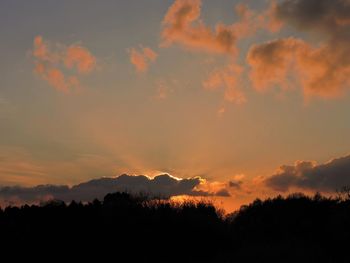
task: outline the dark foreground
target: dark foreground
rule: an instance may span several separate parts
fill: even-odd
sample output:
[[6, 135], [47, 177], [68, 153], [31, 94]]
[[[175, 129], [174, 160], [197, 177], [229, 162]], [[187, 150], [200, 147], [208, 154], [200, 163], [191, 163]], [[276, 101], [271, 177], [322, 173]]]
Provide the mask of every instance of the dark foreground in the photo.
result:
[[48, 255], [45, 262], [53, 262], [59, 258], [65, 258], [68, 263], [74, 257], [79, 257], [81, 262], [86, 258], [95, 259], [91, 262], [277, 262], [281, 263], [320, 262], [350, 262], [350, 201], [346, 199], [329, 199], [318, 196], [311, 198], [300, 195], [291, 196], [285, 199], [280, 197], [263, 201], [258, 200], [247, 206], [242, 207], [237, 213], [226, 217], [209, 203], [186, 203], [179, 205], [164, 201], [151, 201], [121, 193], [108, 194], [102, 202], [97, 201], [84, 205], [73, 202], [69, 205], [57, 201], [41, 206], [24, 206], [20, 208], [6, 208], [0, 212], [1, 252], [3, 256], [7, 253], [11, 253], [12, 259], [25, 255], [31, 258], [39, 258]]

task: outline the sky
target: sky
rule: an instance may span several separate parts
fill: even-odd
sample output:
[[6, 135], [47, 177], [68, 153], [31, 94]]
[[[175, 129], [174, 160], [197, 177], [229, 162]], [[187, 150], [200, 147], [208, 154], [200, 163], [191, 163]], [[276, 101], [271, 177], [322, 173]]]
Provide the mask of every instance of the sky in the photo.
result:
[[[0, 146], [0, 186], [16, 187], [11, 195], [19, 199], [16, 189], [32, 189], [37, 185], [64, 185], [70, 187], [89, 180], [122, 175], [143, 175], [140, 189], [160, 189], [168, 183], [177, 187], [185, 179], [193, 183], [189, 187], [172, 189], [169, 195], [209, 196], [218, 200], [226, 209], [231, 210], [255, 198], [287, 193], [292, 191], [332, 193], [341, 186], [350, 185], [349, 122], [350, 102], [350, 0], [281, 0], [277, 1], [231, 0], [211, 0], [87, 1], [29, 1], [5, 0], [0, 3]], [[124, 185], [135, 188], [135, 177]], [[152, 180], [163, 174], [167, 180]], [[0, 188], [0, 197], [5, 195]]]

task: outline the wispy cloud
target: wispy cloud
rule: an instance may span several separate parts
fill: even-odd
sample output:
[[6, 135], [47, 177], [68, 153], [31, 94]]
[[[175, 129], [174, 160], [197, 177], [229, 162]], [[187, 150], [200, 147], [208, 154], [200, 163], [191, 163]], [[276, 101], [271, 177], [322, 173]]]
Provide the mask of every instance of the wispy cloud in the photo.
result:
[[[84, 47], [77, 45], [72, 45], [68, 47], [60, 43], [52, 44], [50, 41], [44, 40], [42, 36], [36, 36], [34, 40], [34, 45], [32, 53], [35, 65], [34, 72], [56, 89], [62, 92], [67, 93], [80, 88], [80, 83], [78, 75], [83, 73], [86, 74], [92, 72], [96, 67], [96, 58]], [[74, 68], [77, 68], [77, 73], [70, 71]]]
[[173, 44], [178, 44], [191, 50], [203, 51], [213, 53], [236, 55], [237, 51], [237, 40], [250, 34], [255, 30], [255, 25], [253, 22], [254, 13], [244, 5], [238, 5], [236, 8], [236, 12], [240, 17], [240, 21], [230, 25], [226, 25], [219, 23], [215, 26], [215, 30], [213, 30], [202, 22], [200, 18], [201, 12], [201, 0], [176, 0], [169, 8], [163, 20], [163, 29], [161, 33], [162, 41], [161, 46], [167, 47]]
[[158, 80], [156, 83], [156, 89], [154, 97], [154, 99], [160, 100], [164, 100], [168, 98], [171, 92], [172, 93], [174, 91], [172, 85], [170, 85], [174, 83], [170, 83], [165, 80]]
[[231, 64], [221, 69], [217, 69], [210, 73], [207, 79], [203, 83], [203, 88], [210, 90], [216, 90], [220, 88], [224, 88], [224, 99], [227, 101], [232, 102], [236, 104], [244, 104], [246, 101], [246, 97], [241, 88], [242, 86], [242, 76], [243, 68], [235, 64]]
[[148, 47], [140, 47], [138, 51], [136, 48], [130, 48], [132, 49], [128, 50], [130, 57], [130, 61], [133, 65], [135, 68], [137, 72], [145, 72], [149, 69], [149, 64], [153, 62], [157, 59], [158, 55], [155, 51]]

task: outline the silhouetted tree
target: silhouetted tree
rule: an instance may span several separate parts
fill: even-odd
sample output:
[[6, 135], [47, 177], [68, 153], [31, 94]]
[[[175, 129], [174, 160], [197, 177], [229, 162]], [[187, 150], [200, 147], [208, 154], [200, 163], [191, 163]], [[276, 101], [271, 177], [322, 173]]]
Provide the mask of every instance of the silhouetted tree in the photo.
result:
[[[335, 198], [325, 197], [318, 193], [313, 198], [297, 192], [285, 198], [281, 196], [264, 200], [257, 199], [250, 204], [243, 206], [236, 212], [226, 216], [209, 202], [192, 202], [176, 203], [169, 200], [152, 199], [143, 195], [135, 196], [125, 193], [112, 193], [105, 196], [103, 201], [95, 200], [91, 203], [78, 203], [73, 201], [68, 204], [58, 200], [43, 203], [39, 206], [6, 207], [4, 210], [0, 209], [0, 247], [3, 254], [14, 248], [18, 251], [27, 251], [27, 255], [43, 256], [49, 253], [58, 256], [79, 255], [79, 263], [83, 258], [91, 260], [92, 256], [98, 257], [98, 262], [110, 261], [123, 262], [287, 262], [334, 262], [338, 263], [350, 262], [348, 252], [348, 241], [350, 237], [350, 198]], [[23, 253], [11, 253], [13, 261]]]

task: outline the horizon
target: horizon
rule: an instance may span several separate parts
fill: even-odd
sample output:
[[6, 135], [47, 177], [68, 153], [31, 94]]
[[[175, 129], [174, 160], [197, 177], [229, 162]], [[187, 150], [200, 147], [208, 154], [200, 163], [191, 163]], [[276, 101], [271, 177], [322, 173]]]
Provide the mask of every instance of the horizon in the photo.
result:
[[[127, 175], [126, 181], [105, 189], [123, 191], [124, 187], [132, 190], [149, 189], [175, 197], [185, 195], [212, 198], [229, 213], [257, 198], [265, 198], [297, 192], [331, 195], [344, 186], [350, 186], [350, 124], [349, 120], [350, 104], [350, 0], [265, 0], [227, 0], [211, 1], [207, 0], [95, 1], [33, 1], [5, 0], [0, 3], [0, 29], [2, 33], [0, 71], [0, 204], [9, 201], [15, 204], [25, 201], [16, 191], [10, 195], [1, 191], [6, 187], [16, 186], [32, 189], [39, 185], [62, 186], [72, 187], [90, 181]], [[51, 196], [39, 194], [31, 199], [38, 202]], [[98, 194], [87, 189], [88, 195]]]

